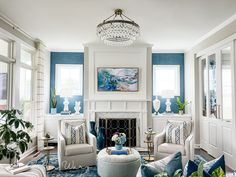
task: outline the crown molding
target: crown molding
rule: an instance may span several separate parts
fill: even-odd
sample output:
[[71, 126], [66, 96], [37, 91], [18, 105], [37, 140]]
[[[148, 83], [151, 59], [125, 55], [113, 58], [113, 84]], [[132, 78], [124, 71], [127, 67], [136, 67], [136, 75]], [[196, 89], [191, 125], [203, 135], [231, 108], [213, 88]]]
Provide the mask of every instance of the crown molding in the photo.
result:
[[84, 48], [82, 49], [53, 49], [47, 48], [48, 51], [53, 52], [84, 52]]
[[153, 48], [152, 53], [185, 53], [185, 50], [162, 50], [154, 49]]
[[189, 51], [202, 42], [208, 38], [212, 36], [216, 33], [223, 29], [224, 28], [228, 25], [235, 21], [236, 19], [236, 14], [235, 14], [229, 18], [219, 25], [214, 28], [204, 35], [194, 42], [192, 46], [186, 49], [185, 52], [188, 52]]

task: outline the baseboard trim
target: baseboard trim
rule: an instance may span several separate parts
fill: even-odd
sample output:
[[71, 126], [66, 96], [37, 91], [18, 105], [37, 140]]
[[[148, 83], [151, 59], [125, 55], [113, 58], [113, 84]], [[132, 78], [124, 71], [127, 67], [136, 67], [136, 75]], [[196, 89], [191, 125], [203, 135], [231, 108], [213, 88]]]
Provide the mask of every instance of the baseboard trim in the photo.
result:
[[21, 160], [25, 158], [37, 150], [37, 147], [35, 146], [31, 148], [27, 150], [27, 151], [20, 155], [20, 160]]
[[201, 149], [201, 145], [199, 144], [194, 144], [194, 148], [197, 149]]

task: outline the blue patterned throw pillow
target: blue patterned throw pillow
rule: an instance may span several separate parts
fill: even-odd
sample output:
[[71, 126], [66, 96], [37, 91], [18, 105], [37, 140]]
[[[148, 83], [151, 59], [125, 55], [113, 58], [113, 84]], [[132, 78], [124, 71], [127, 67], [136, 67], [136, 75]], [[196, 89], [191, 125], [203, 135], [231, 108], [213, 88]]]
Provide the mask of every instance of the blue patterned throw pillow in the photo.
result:
[[168, 121], [166, 127], [166, 142], [169, 143], [176, 144], [180, 144], [184, 145], [185, 143], [186, 138], [187, 140], [188, 132], [187, 123], [184, 121], [180, 121], [172, 122]]
[[[190, 177], [192, 173], [196, 172], [197, 170], [198, 172], [198, 165], [194, 162], [190, 160], [189, 160], [184, 169], [183, 176], [186, 177]], [[205, 171], [203, 171], [203, 176], [206, 177], [210, 177], [212, 176]]]
[[148, 164], [142, 165], [141, 166], [141, 173], [142, 177], [153, 177], [156, 175], [162, 173], [160, 172], [165, 172], [167, 173], [169, 177], [172, 177], [176, 171], [180, 169], [182, 170], [182, 156], [180, 152], [173, 154], [167, 157], [162, 159]]
[[[203, 165], [203, 176], [206, 177], [211, 177], [211, 173], [212, 174], [214, 170], [218, 169], [220, 166], [221, 168], [224, 172], [225, 174], [225, 164], [224, 155], [222, 155], [222, 156], [218, 158], [211, 161], [207, 162]], [[192, 173], [198, 170], [198, 165], [194, 162], [190, 160], [186, 165], [184, 171], [183, 175], [185, 176], [183, 177], [187, 177], [191, 176]]]
[[67, 145], [74, 144], [84, 144], [88, 143], [86, 141], [86, 127], [84, 123], [83, 123], [80, 125], [73, 125], [69, 123], [65, 123], [65, 137], [66, 143]]
[[223, 155], [218, 158], [208, 162], [204, 164], [204, 169], [207, 173], [212, 174], [213, 171], [220, 167], [221, 167], [221, 168], [224, 172], [224, 173], [226, 172], [225, 167], [225, 162], [224, 155]]

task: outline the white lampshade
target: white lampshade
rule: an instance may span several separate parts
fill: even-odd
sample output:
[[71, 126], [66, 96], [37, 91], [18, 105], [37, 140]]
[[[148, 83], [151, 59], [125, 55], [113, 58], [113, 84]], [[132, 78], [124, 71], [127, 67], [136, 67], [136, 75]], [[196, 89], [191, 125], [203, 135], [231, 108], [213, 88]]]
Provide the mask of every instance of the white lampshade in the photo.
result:
[[161, 94], [162, 97], [165, 98], [174, 98], [175, 94], [174, 90], [163, 90]]

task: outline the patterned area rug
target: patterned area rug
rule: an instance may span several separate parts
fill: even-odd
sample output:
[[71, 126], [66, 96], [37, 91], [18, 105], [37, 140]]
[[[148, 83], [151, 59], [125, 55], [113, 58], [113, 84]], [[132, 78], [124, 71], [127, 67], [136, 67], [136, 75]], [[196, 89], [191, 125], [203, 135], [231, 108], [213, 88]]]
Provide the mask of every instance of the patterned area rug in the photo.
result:
[[[50, 164], [54, 165], [55, 167], [55, 169], [54, 170], [47, 173], [48, 177], [99, 177], [99, 175], [97, 173], [97, 168], [96, 166], [92, 167], [87, 167], [79, 169], [74, 170], [70, 170], [60, 171], [59, 168], [58, 159], [57, 154], [51, 154], [50, 157]], [[38, 164], [44, 165], [46, 161], [46, 157], [47, 156], [43, 155], [37, 161], [33, 161], [29, 162], [29, 165]]]
[[[52, 171], [47, 173], [48, 177], [99, 177], [99, 175], [97, 173], [97, 168], [96, 166], [90, 167], [85, 167], [80, 169], [70, 170], [60, 171], [59, 168], [58, 159], [57, 154], [51, 154], [50, 157], [50, 164], [54, 165], [55, 167], [56, 168]], [[38, 164], [44, 165], [46, 161], [46, 157], [45, 155], [41, 155], [38, 160], [29, 162], [29, 165]], [[203, 161], [207, 162], [206, 161], [203, 157], [199, 155], [195, 155], [195, 159], [194, 160], [197, 164]], [[144, 153], [140, 153], [142, 158], [141, 162], [143, 164], [147, 163], [142, 157], [144, 156]]]

